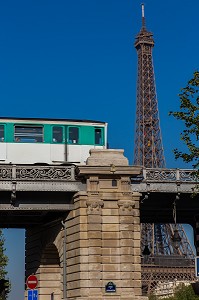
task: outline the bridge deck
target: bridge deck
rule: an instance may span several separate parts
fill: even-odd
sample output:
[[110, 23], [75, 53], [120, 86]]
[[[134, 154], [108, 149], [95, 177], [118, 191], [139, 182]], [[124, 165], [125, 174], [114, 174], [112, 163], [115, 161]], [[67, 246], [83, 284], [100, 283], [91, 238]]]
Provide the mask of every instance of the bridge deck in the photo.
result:
[[[44, 220], [49, 221], [52, 219], [51, 215], [59, 217], [66, 213], [73, 208], [72, 197], [75, 193], [86, 189], [86, 184], [76, 178], [74, 165], [62, 166], [10, 165], [1, 164], [0, 169], [0, 226], [10, 223], [12, 227], [19, 223], [23, 227], [25, 221], [29, 224], [37, 224]], [[193, 170], [170, 169], [143, 169], [143, 175], [132, 179], [132, 191], [139, 192], [143, 195], [141, 197], [140, 210], [141, 222], [146, 223], [173, 223], [173, 204], [176, 200], [177, 216], [177, 222], [193, 224], [195, 215], [199, 215], [199, 195], [193, 196], [193, 190], [197, 183], [197, 178]]]

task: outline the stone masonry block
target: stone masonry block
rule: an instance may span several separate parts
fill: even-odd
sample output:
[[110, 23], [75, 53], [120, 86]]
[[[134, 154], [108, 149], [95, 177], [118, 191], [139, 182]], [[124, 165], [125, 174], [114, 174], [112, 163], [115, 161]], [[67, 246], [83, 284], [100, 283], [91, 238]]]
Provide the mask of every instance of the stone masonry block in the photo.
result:
[[120, 233], [118, 232], [102, 232], [102, 239], [106, 240], [109, 239], [107, 240], [119, 239], [120, 235]]
[[141, 273], [139, 272], [134, 272], [133, 274], [134, 280], [140, 280], [141, 282]]
[[134, 266], [134, 271], [137, 272], [141, 272], [141, 264], [135, 264], [134, 262], [133, 268]]
[[88, 258], [88, 262], [91, 263], [101, 263], [102, 259], [101, 255], [89, 255]]
[[103, 272], [119, 272], [120, 270], [120, 265], [118, 264], [103, 264], [102, 268]]
[[121, 266], [121, 271], [124, 272], [131, 272], [133, 270], [133, 266], [132, 263], [122, 263]]
[[116, 279], [120, 280], [120, 272], [103, 272], [103, 276], [102, 274], [104, 280], [111, 281], [115, 281]]
[[120, 226], [119, 224], [102, 224], [102, 231], [105, 232], [119, 232]]
[[123, 272], [121, 270], [121, 280], [125, 279], [132, 280], [134, 277], [134, 272], [129, 271], [131, 272], [125, 272], [127, 271]]
[[102, 224], [100, 223], [98, 224], [88, 224], [87, 227], [88, 225], [88, 230], [89, 232], [94, 231], [101, 231], [102, 229]]
[[120, 245], [120, 241], [118, 240], [102, 240], [102, 247], [104, 248], [105, 246], [105, 248], [109, 247], [112, 248], [117, 247], [117, 249]]
[[134, 240], [140, 240], [141, 238], [141, 232], [134, 232], [133, 237]]
[[118, 209], [108, 208], [110, 209], [104, 208], [103, 208], [102, 212], [102, 216], [118, 216]]
[[91, 247], [98, 247], [102, 246], [102, 240], [100, 239], [89, 239], [88, 242], [88, 246]]
[[96, 271], [98, 272], [94, 271], [89, 271], [88, 276], [89, 274], [89, 279], [97, 280], [101, 280], [102, 278], [102, 272]]
[[123, 247], [132, 247], [133, 246], [133, 242], [132, 239], [121, 239], [120, 241], [120, 245]]
[[123, 224], [133, 224], [135, 220], [136, 219], [132, 216], [120, 216], [120, 223]]
[[113, 248], [109, 247], [107, 248], [103, 247], [101, 251], [102, 251], [102, 256], [107, 255], [105, 256], [111, 255], [109, 256], [120, 255], [120, 248]]
[[133, 224], [137, 224], [140, 225], [140, 217], [135, 216], [133, 219]]
[[101, 255], [102, 251], [101, 245], [100, 247], [89, 247], [88, 250], [88, 254], [91, 255]]
[[134, 256], [133, 259], [133, 263], [136, 264], [141, 264], [141, 257], [139, 256]]
[[99, 239], [100, 238], [102, 233], [100, 232], [102, 231], [89, 231], [87, 235], [88, 235], [88, 239]]
[[131, 223], [125, 224], [126, 223], [122, 224], [119, 224], [120, 231], [126, 231], [133, 232], [134, 231], [134, 227], [135, 225]]
[[88, 214], [88, 223], [89, 223], [92, 224], [90, 223], [95, 224], [100, 224], [102, 221], [102, 217], [99, 215], [94, 215], [90, 214], [89, 216]]
[[120, 261], [120, 256], [114, 255], [116, 256], [102, 256], [101, 259], [102, 263], [105, 264], [117, 264], [115, 263], [119, 264], [121, 260]]
[[[104, 199], [104, 205], [103, 209], [114, 209], [118, 210], [118, 204], [117, 203], [118, 199], [117, 198], [114, 202], [113, 200], [111, 201], [110, 201], [106, 199]], [[112, 193], [111, 196], [112, 198]]]
[[123, 239], [133, 239], [135, 234], [136, 233], [134, 233], [130, 231], [120, 231], [120, 238]]
[[101, 271], [102, 270], [102, 266], [98, 263], [89, 263], [89, 267], [88, 265], [89, 269], [89, 271], [96, 271], [94, 272]]
[[140, 239], [136, 239], [138, 240], [134, 240], [133, 239], [132, 244], [135, 250], [135, 248], [140, 248], [141, 244], [141, 243]]
[[133, 261], [132, 257], [133, 259], [132, 255], [122, 255], [120, 256], [121, 262], [122, 263], [131, 263], [132, 265], [132, 259]]
[[117, 216], [104, 216], [102, 220], [103, 224], [119, 224], [119, 217]]
[[121, 247], [120, 249], [121, 255], [133, 255], [134, 254], [132, 246], [127, 246], [129, 247]]
[[78, 249], [73, 249], [69, 251], [68, 250], [67, 248], [67, 258], [75, 257], [77, 256], [84, 255], [88, 255], [89, 251], [89, 249], [87, 248], [76, 248]]

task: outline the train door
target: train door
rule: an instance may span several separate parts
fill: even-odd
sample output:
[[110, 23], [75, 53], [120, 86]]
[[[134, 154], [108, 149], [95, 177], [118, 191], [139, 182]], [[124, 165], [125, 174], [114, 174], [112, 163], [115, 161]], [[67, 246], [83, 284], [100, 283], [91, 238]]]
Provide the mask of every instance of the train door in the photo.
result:
[[7, 154], [7, 144], [5, 138], [5, 126], [4, 124], [0, 124], [0, 161], [2, 161], [6, 160]]
[[77, 126], [69, 126], [68, 125], [66, 135], [67, 133], [67, 142], [68, 146], [67, 151], [67, 158], [69, 162], [74, 163], [80, 163], [82, 159], [81, 158], [82, 151], [82, 147], [80, 143], [80, 128]]
[[51, 158], [52, 162], [65, 162], [66, 160], [66, 155], [67, 151], [66, 146], [66, 139], [65, 126], [57, 125], [53, 125], [51, 128]]

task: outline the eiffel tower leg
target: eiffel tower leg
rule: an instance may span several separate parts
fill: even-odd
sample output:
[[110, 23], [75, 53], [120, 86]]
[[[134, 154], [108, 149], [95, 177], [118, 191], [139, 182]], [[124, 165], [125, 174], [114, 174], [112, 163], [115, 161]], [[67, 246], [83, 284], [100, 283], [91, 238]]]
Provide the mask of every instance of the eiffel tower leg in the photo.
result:
[[199, 256], [199, 216], [195, 216], [195, 223], [193, 227], [194, 227], [194, 242], [196, 250], [196, 256]]

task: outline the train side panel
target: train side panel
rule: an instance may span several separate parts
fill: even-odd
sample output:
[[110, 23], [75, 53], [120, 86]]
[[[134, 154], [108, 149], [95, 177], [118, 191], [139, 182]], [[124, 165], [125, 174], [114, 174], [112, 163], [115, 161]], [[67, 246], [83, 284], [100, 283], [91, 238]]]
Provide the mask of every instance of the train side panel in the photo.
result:
[[29, 164], [39, 164], [68, 163], [85, 164], [86, 160], [89, 156], [90, 149], [95, 148], [103, 149], [106, 148], [107, 140], [107, 124], [87, 124], [83, 122], [79, 124], [76, 122], [68, 124], [64, 123], [57, 124], [44, 122], [43, 124], [41, 119], [36, 123], [31, 122], [27, 123], [21, 123], [19, 119], [17, 123], [11, 122], [0, 123], [0, 163]]
[[18, 143], [7, 143], [7, 157], [5, 161], [5, 163], [26, 164], [31, 164], [40, 163], [51, 164], [52, 162], [50, 155], [50, 149], [49, 144]]

